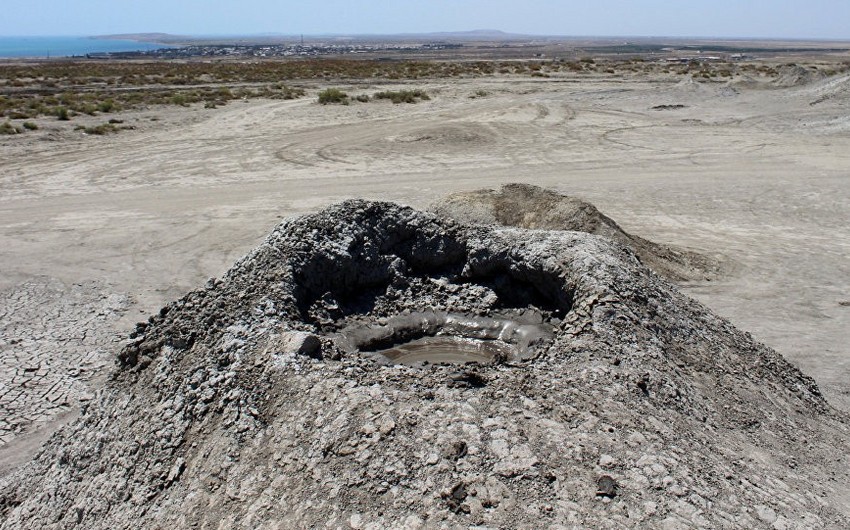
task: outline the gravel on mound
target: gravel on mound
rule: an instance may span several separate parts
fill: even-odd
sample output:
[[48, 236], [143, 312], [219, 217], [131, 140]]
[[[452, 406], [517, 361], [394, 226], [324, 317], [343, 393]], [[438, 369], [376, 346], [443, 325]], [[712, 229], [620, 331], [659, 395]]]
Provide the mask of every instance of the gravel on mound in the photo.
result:
[[[814, 382], [774, 353], [648, 271], [623, 244], [585, 233], [462, 225], [390, 203], [349, 201], [315, 214], [283, 221], [257, 249], [236, 263], [224, 277], [186, 295], [137, 328], [119, 354], [115, 374], [76, 421], [56, 434], [33, 461], [0, 484], [0, 528], [468, 528], [838, 528], [850, 525], [847, 495], [848, 424], [822, 398]], [[468, 315], [468, 319], [534, 320], [555, 330], [536, 345], [535, 356], [477, 364], [408, 366], [376, 363], [365, 354], [340, 348], [339, 334], [355, 325], [407, 331], [383, 336], [387, 342], [409, 340], [416, 325], [389, 327], [387, 322], [429, 313]], [[432, 319], [422, 318], [419, 335], [446, 333]]]
[[436, 202], [428, 209], [436, 214], [469, 224], [494, 224], [533, 229], [580, 231], [607, 237], [632, 249], [642, 262], [658, 273], [673, 281], [716, 279], [723, 269], [719, 260], [691, 251], [658, 244], [627, 233], [613, 220], [603, 214], [593, 205], [580, 199], [564, 195], [552, 190], [526, 184], [506, 184], [498, 190], [486, 189], [455, 193]]

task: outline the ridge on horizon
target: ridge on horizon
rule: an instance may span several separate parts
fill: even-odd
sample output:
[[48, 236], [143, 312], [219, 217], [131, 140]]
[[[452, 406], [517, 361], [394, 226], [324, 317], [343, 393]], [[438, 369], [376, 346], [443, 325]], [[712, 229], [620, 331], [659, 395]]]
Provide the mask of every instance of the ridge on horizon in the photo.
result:
[[463, 40], [471, 40], [477, 38], [486, 38], [494, 40], [543, 39], [582, 40], [595, 39], [601, 40], [624, 39], [640, 41], [711, 41], [716, 42], [739, 41], [786, 42], [845, 42], [850, 43], [850, 39], [832, 38], [763, 37], [755, 36], [718, 36], [696, 35], [681, 36], [673, 35], [567, 35], [515, 33], [497, 29], [477, 29], [473, 30], [385, 33], [277, 33], [273, 32], [220, 34], [222, 33], [176, 34], [161, 32], [146, 32], [88, 35], [83, 37], [98, 39], [133, 40], [144, 42], [168, 43], [225, 38], [253, 39], [298, 38], [347, 38], [354, 39], [377, 38], [453, 38]]
[[347, 37], [351, 38], [374, 37], [409, 37], [413, 36], [424, 37], [497, 37], [502, 38], [553, 37], [566, 38], [566, 36], [546, 35], [533, 35], [507, 32], [495, 29], [478, 29], [463, 31], [406, 32], [396, 33], [280, 33], [273, 32], [221, 34], [217, 33], [203, 34], [174, 34], [163, 32], [146, 32], [91, 35], [90, 38], [105, 39], [147, 38], [164, 39], [233, 38], [291, 38], [303, 36], [308, 37]]

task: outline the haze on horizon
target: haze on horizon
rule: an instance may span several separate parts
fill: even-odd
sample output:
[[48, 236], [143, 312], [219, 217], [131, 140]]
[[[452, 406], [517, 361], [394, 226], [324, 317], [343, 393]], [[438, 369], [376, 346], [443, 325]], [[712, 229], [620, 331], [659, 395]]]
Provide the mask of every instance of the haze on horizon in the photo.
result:
[[528, 35], [612, 36], [726, 37], [788, 39], [850, 39], [850, 3], [846, 0], [717, 0], [710, 2], [689, 3], [664, 0], [598, 0], [592, 3], [581, 1], [533, 0], [519, 4], [506, 0], [434, 0], [415, 4], [390, 0], [379, 0], [356, 3], [342, 0], [325, 0], [321, 2], [257, 0], [211, 3], [203, 0], [126, 2], [110, 0], [32, 0], [6, 5], [0, 23], [0, 36], [94, 35], [159, 32], [184, 35], [327, 34], [384, 34], [450, 32], [489, 28]]

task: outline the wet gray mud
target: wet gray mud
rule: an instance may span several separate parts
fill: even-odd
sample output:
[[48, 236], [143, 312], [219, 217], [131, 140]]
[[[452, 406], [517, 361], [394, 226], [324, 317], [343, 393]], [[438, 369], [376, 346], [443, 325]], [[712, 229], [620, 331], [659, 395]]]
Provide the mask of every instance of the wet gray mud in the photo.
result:
[[386, 349], [375, 351], [376, 357], [389, 363], [417, 366], [432, 364], [463, 364], [472, 363], [481, 364], [499, 361], [513, 354], [512, 348], [508, 344], [497, 341], [485, 341], [465, 338], [436, 336], [418, 339]]
[[[847, 418], [830, 407], [811, 378], [650, 271], [626, 244], [589, 233], [464, 224], [390, 203], [347, 201], [318, 213], [286, 220], [223, 276], [173, 302], [136, 328], [117, 352], [114, 374], [74, 421], [54, 435], [35, 459], [0, 481], [0, 528], [459, 528], [850, 528], [850, 501], [846, 494], [850, 432]], [[432, 363], [479, 358], [485, 362]]]
[[523, 311], [503, 312], [493, 317], [488, 317], [429, 311], [399, 315], [367, 325], [348, 326], [335, 337], [336, 344], [348, 353], [361, 352], [379, 362], [407, 364], [439, 363], [460, 364], [469, 362], [484, 363], [496, 363], [520, 361], [533, 358], [553, 336], [553, 322], [559, 321], [530, 308]]

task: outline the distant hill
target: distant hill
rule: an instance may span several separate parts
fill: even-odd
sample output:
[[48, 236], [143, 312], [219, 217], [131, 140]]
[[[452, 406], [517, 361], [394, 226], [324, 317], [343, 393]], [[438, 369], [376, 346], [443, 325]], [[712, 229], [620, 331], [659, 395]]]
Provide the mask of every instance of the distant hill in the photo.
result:
[[174, 35], [165, 33], [132, 33], [130, 34], [115, 34], [94, 36], [90, 38], [101, 40], [128, 40], [140, 42], [147, 42], [161, 44], [169, 44], [183, 42], [194, 39], [195, 37]]
[[[379, 39], [384, 40], [455, 40], [459, 41], [486, 40], [524, 40], [532, 36], [508, 33], [500, 30], [485, 29], [468, 31], [392, 34], [337, 34], [305, 35], [306, 38], [341, 38], [355, 40]], [[165, 44], [208, 43], [218, 41], [229, 41], [237, 40], [244, 43], [251, 42], [265, 43], [270, 41], [287, 40], [300, 38], [300, 35], [273, 34], [268, 33], [248, 35], [205, 35], [201, 36], [177, 35], [156, 32], [148, 33], [115, 34], [95, 36], [91, 38], [106, 40], [127, 40]]]
[[527, 35], [508, 33], [500, 30], [486, 29], [480, 29], [478, 30], [456, 32], [438, 32], [419, 34], [423, 36], [445, 39], [478, 40], [506, 40], [525, 39], [530, 37]]

